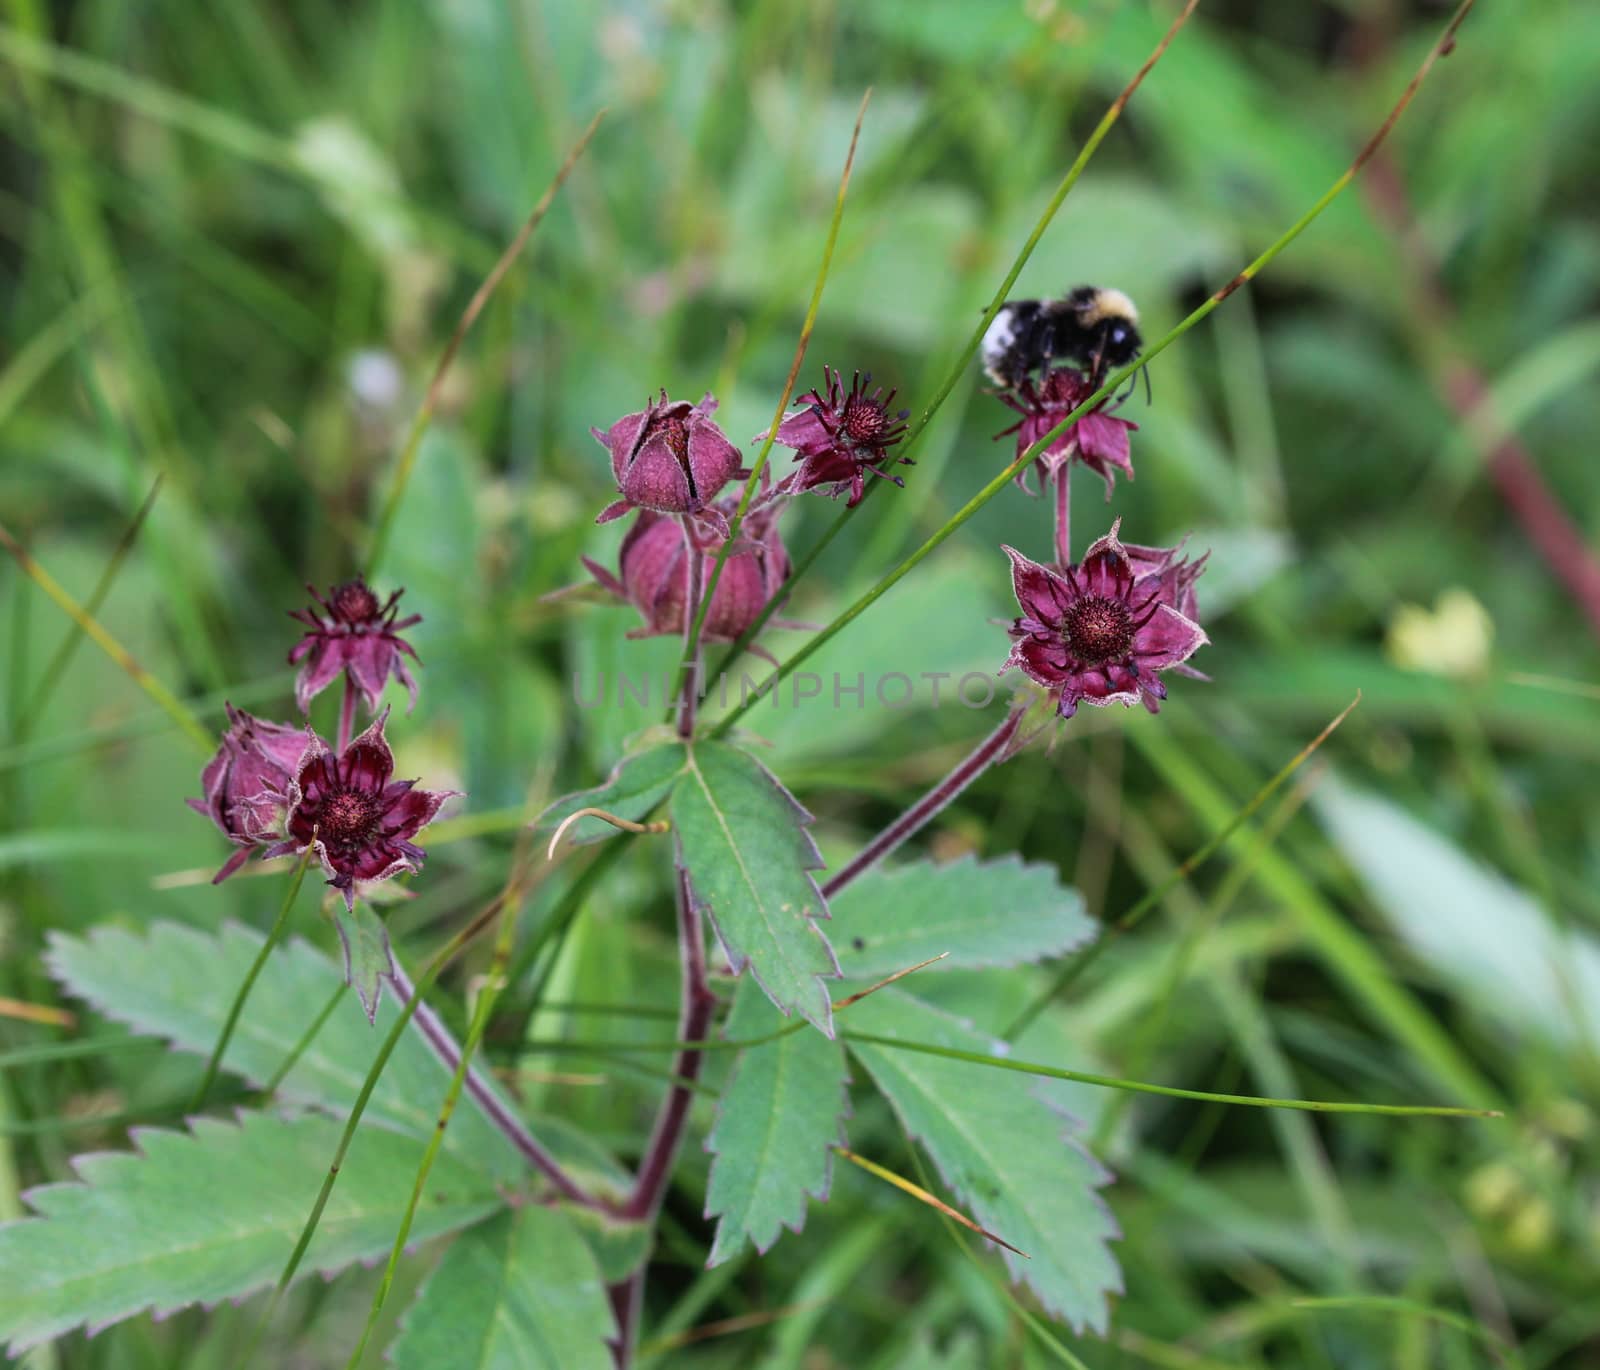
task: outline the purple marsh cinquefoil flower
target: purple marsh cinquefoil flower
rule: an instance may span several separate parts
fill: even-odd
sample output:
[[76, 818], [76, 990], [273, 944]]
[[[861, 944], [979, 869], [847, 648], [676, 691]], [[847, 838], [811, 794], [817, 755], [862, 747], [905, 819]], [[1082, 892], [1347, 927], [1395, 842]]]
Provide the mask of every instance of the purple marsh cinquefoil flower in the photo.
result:
[[[807, 408], [782, 420], [774, 441], [796, 450], [801, 466], [778, 485], [779, 493], [797, 493], [822, 487], [833, 499], [849, 491], [848, 507], [854, 507], [864, 495], [864, 474], [870, 472], [903, 487], [905, 481], [883, 469], [888, 449], [904, 438], [909, 409], [891, 415], [888, 408], [897, 392], [880, 387], [866, 393], [872, 377], [856, 372], [848, 392], [843, 385], [841, 372], [825, 366], [826, 395], [814, 389], [794, 402]], [[753, 441], [765, 441], [771, 429], [763, 431]], [[909, 457], [899, 457], [899, 464], [915, 465]]]
[[1178, 561], [1178, 550], [1143, 548], [1137, 566], [1117, 537], [1120, 519], [1109, 533], [1091, 546], [1082, 563], [1058, 569], [1037, 564], [1009, 546], [1003, 548], [1012, 561], [1014, 589], [1023, 612], [1009, 629], [1014, 645], [1002, 671], [1016, 665], [1055, 696], [1060, 717], [1071, 717], [1081, 701], [1096, 706], [1141, 701], [1154, 713], [1167, 693], [1156, 672], [1180, 666], [1209, 638], [1178, 606], [1193, 608], [1192, 582], [1201, 565]]
[[212, 878], [218, 884], [237, 871], [253, 853], [282, 838], [282, 823], [290, 786], [308, 749], [321, 743], [306, 730], [259, 719], [228, 704], [227, 709], [230, 725], [221, 740], [218, 752], [202, 771], [203, 798], [186, 801], [193, 810], [212, 820], [223, 834], [239, 848]]
[[[1105, 481], [1108, 501], [1114, 488], [1116, 469], [1133, 479], [1128, 433], [1139, 426], [1106, 411], [1103, 403], [1071, 424], [1033, 463], [1042, 481], [1058, 476], [1074, 457]], [[1027, 377], [1015, 390], [999, 392], [1000, 400], [1023, 416], [1018, 423], [995, 435], [996, 439], [1015, 433], [1018, 458], [1062, 421], [1094, 391], [1087, 378], [1073, 368], [1061, 367], [1048, 370], [1038, 383]], [[1027, 490], [1026, 469], [1015, 477], [1021, 488]]]
[[296, 681], [296, 699], [301, 712], [308, 712], [311, 700], [344, 671], [364, 696], [371, 711], [376, 711], [390, 673], [408, 689], [412, 708], [416, 703], [417, 687], [406, 666], [404, 656], [419, 660], [415, 652], [399, 633], [421, 621], [421, 614], [398, 619], [397, 602], [404, 590], [397, 590], [382, 602], [360, 576], [355, 579], [332, 588], [325, 599], [311, 586], [306, 587], [317, 604], [304, 609], [290, 611], [290, 616], [307, 625], [309, 630], [289, 654], [289, 664], [302, 666]]
[[387, 709], [338, 756], [320, 739], [314, 739], [289, 786], [285, 838], [264, 853], [265, 858], [299, 853], [311, 845], [333, 887], [342, 891], [348, 906], [353, 906], [355, 882], [381, 882], [402, 872], [419, 872], [426, 853], [409, 840], [435, 817], [444, 800], [459, 792], [416, 790], [414, 781], [391, 782], [394, 760], [384, 735]]
[[595, 522], [606, 523], [636, 508], [663, 514], [691, 514], [717, 525], [722, 516], [709, 506], [727, 481], [742, 474], [740, 453], [710, 417], [718, 403], [708, 392], [699, 404], [669, 400], [663, 388], [659, 402], [649, 401], [645, 410], [626, 415], [604, 432], [595, 427], [590, 431], [610, 452], [613, 474], [622, 497], [603, 510]]

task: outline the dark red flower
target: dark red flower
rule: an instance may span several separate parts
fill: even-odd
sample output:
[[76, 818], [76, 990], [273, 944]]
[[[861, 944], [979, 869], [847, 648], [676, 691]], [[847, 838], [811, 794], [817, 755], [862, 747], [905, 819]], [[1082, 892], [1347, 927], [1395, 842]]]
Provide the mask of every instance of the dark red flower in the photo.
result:
[[1097, 706], [1141, 700], [1154, 713], [1167, 692], [1155, 673], [1183, 664], [1209, 638], [1178, 605], [1193, 607], [1192, 583], [1202, 564], [1179, 561], [1177, 549], [1139, 548], [1141, 563], [1137, 566], [1117, 537], [1120, 519], [1109, 534], [1092, 545], [1081, 564], [1060, 570], [1035, 563], [1008, 546], [1003, 549], [1012, 560], [1014, 589], [1023, 612], [1009, 630], [1015, 644], [1003, 670], [1015, 665], [1057, 697], [1059, 716], [1070, 718], [1081, 701]]
[[[625, 536], [619, 552], [619, 576], [584, 556], [583, 563], [602, 587], [637, 607], [646, 626], [627, 635], [631, 638], [685, 632], [687, 551], [684, 526], [680, 520], [643, 510]], [[788, 575], [791, 563], [776, 526], [781, 505], [768, 503], [751, 507], [741, 526], [739, 539], [729, 552], [701, 633], [707, 641], [732, 641], [739, 637], [756, 619]], [[723, 538], [694, 532], [695, 553], [701, 557], [702, 585], [708, 585]], [[735, 512], [738, 498], [731, 495], [714, 508], [724, 522]]]
[[222, 738], [218, 752], [201, 774], [204, 798], [185, 801], [196, 812], [211, 819], [229, 840], [239, 847], [212, 879], [217, 884], [238, 870], [254, 852], [283, 837], [282, 822], [291, 783], [308, 748], [323, 744], [308, 730], [259, 719], [228, 704], [229, 727]]
[[311, 700], [344, 671], [366, 699], [369, 709], [375, 712], [390, 673], [408, 689], [411, 707], [415, 704], [418, 689], [405, 664], [404, 656], [418, 660], [415, 651], [398, 634], [422, 620], [419, 614], [397, 620], [397, 602], [404, 590], [395, 591], [382, 602], [360, 576], [331, 589], [325, 599], [310, 585], [306, 586], [316, 605], [289, 614], [311, 629], [289, 653], [289, 663], [302, 666], [296, 681], [296, 700], [302, 712], [308, 712]]
[[[848, 508], [857, 504], [864, 494], [864, 474], [870, 472], [903, 487], [905, 481], [883, 469], [888, 448], [903, 440], [909, 409], [891, 415], [888, 408], [896, 392], [878, 388], [866, 393], [872, 377], [856, 372], [848, 392], [843, 386], [841, 373], [825, 366], [826, 396], [815, 389], [794, 402], [807, 408], [782, 420], [774, 441], [796, 450], [801, 466], [777, 486], [779, 493], [797, 493], [821, 487], [834, 499], [849, 491]], [[909, 457], [899, 457], [899, 464], [915, 465]], [[770, 429], [759, 434], [753, 441], [765, 441]]]
[[[1069, 426], [1033, 463], [1042, 482], [1056, 476], [1074, 457], [1105, 480], [1108, 501], [1114, 487], [1114, 468], [1133, 480], [1128, 433], [1139, 426], [1106, 411], [1104, 402]], [[1055, 428], [1092, 393], [1094, 388], [1079, 371], [1061, 366], [1047, 371], [1038, 383], [1027, 377], [1014, 390], [999, 392], [999, 399], [1023, 416], [1018, 423], [994, 436], [1017, 435], [1016, 453], [1018, 457]], [[1024, 490], [1028, 489], [1025, 470], [1015, 478]]]
[[666, 514], [690, 514], [707, 518], [714, 526], [719, 517], [709, 505], [728, 480], [742, 474], [740, 454], [710, 417], [718, 402], [708, 393], [698, 405], [669, 400], [663, 388], [659, 403], [651, 401], [645, 410], [623, 416], [605, 432], [591, 428], [592, 433], [610, 452], [613, 474], [623, 498], [608, 506], [597, 518], [598, 524], [610, 521], [635, 508]]
[[334, 887], [342, 891], [348, 905], [353, 905], [355, 882], [380, 882], [402, 872], [418, 872], [426, 854], [409, 840], [436, 815], [443, 802], [457, 791], [432, 792], [415, 789], [415, 781], [392, 782], [393, 756], [384, 736], [387, 709], [338, 756], [319, 738], [305, 754], [289, 787], [286, 838], [264, 852], [266, 858], [299, 853], [310, 844]]

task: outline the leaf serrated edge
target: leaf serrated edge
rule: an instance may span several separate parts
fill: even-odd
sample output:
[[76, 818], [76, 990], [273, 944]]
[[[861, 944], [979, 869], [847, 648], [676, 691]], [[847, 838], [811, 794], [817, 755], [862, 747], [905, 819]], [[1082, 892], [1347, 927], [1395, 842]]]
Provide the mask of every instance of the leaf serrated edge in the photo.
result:
[[[1107, 1324], [1110, 1296], [1125, 1294], [1125, 1278], [1120, 1262], [1112, 1261], [1112, 1279], [1097, 1292], [1100, 1306], [1098, 1317], [1085, 1317], [1081, 1322], [1064, 1309], [1053, 1306], [1046, 1293], [1028, 1279], [1028, 1264], [1002, 1247], [1000, 1254], [1014, 1283], [1025, 1284], [1052, 1315], [1065, 1321], [1078, 1333], [1086, 1329], [1103, 1334]], [[1065, 1148], [1084, 1158], [1090, 1170], [1087, 1198], [1106, 1225], [1104, 1242], [1120, 1241], [1124, 1234], [1102, 1191], [1115, 1178], [1112, 1172], [1084, 1145], [1068, 1125], [1056, 1135]], [[946, 1185], [976, 1212], [983, 1200], [946, 1172], [941, 1158], [924, 1136], [916, 1131], [887, 1091], [879, 1089], [907, 1136], [921, 1145]], [[965, 1019], [919, 997], [907, 994], [921, 1007], [993, 1044], [995, 1040]], [[1030, 1089], [1029, 1094], [1040, 1107], [1060, 1118], [1063, 1114]], [[996, 1042], [994, 1054], [1007, 1054], [1010, 1044]], [[859, 1057], [861, 1049], [850, 1045], [846, 1037], [846, 1049]], [[877, 1085], [869, 1064], [863, 1059], [862, 1067]]]
[[[803, 1231], [807, 1215], [806, 1198], [825, 1204], [830, 1196], [834, 1172], [832, 1144], [823, 1146], [824, 1172], [819, 1188], [800, 1187], [800, 1202], [792, 1222], [780, 1216], [779, 1229], [764, 1246], [745, 1229], [741, 1229], [739, 1243], [723, 1260], [732, 1259], [747, 1240], [762, 1257], [773, 1248], [785, 1230], [797, 1235]], [[749, 1051], [769, 1046], [782, 1048], [786, 1041], [782, 1039], [758, 1047], [741, 1049], [716, 1105], [713, 1122], [702, 1144], [703, 1151], [711, 1156], [713, 1170], [723, 1154], [715, 1146], [716, 1135], [725, 1114], [727, 1098], [736, 1083], [739, 1072]], [[854, 1116], [851, 1100], [851, 1088], [855, 1082], [850, 1067], [850, 1053], [834, 1038], [834, 1046], [840, 1051], [842, 1071], [839, 1083], [839, 1098], [834, 1116], [837, 1143], [848, 1142], [846, 1123]], [[706, 1206], [702, 1215], [707, 1221], [716, 1218], [719, 1232], [727, 1217], [726, 1211], [713, 1213], [709, 1205], [710, 1186], [708, 1181]], [[706, 1268], [712, 1268], [709, 1252]], [[714, 1233], [712, 1246], [714, 1252], [717, 1242]]]
[[[322, 1114], [310, 1114], [297, 1118], [285, 1118], [235, 1107], [233, 1124], [216, 1117], [186, 1118], [184, 1128], [163, 1128], [147, 1125], [129, 1129], [128, 1134], [133, 1150], [84, 1152], [68, 1160], [78, 1179], [33, 1186], [19, 1196], [33, 1208], [32, 1196], [47, 1190], [97, 1187], [80, 1169], [82, 1163], [99, 1160], [149, 1164], [151, 1158], [138, 1139], [146, 1133], [204, 1143], [197, 1126], [204, 1124], [218, 1131], [244, 1131], [251, 1119], [292, 1124], [310, 1117], [321, 1123], [332, 1123]], [[30, 1338], [7, 1333], [7, 1355], [15, 1359], [37, 1346], [59, 1339], [62, 1335], [81, 1329], [89, 1339], [110, 1327], [147, 1313], [157, 1322], [187, 1308], [215, 1309], [225, 1303], [237, 1307], [273, 1284], [273, 1276], [267, 1275], [262, 1280], [221, 1298], [209, 1300], [197, 1299], [166, 1303], [151, 1299], [103, 1321], [75, 1320], [57, 1331]], [[381, 1252], [368, 1259], [310, 1262], [298, 1273], [297, 1279], [315, 1273], [330, 1281], [354, 1265], [371, 1270], [383, 1256]], [[0, 1232], [23, 1225], [49, 1223], [52, 1219], [36, 1210], [33, 1215], [0, 1223]], [[501, 1208], [497, 1205], [453, 1231], [464, 1232], [491, 1216]], [[410, 1252], [423, 1242], [421, 1238], [407, 1247]]]
[[[1088, 913], [1086, 900], [1074, 886], [1062, 883], [1060, 871], [1048, 862], [1027, 862], [1015, 851], [986, 862], [970, 852], [943, 863], [928, 859], [908, 862], [891, 867], [879, 867], [870, 873], [877, 879], [892, 883], [920, 869], [948, 870], [968, 863], [979, 871], [1012, 865], [1025, 874], [1040, 872], [1048, 874], [1058, 891], [1075, 896], [1080, 904], [1079, 913], [1087, 925], [1084, 933], [1059, 948], [1046, 951], [1032, 957], [962, 960], [947, 969], [954, 970], [1008, 969], [1037, 964], [1049, 958], [1070, 956], [1092, 944], [1101, 934], [1102, 924]], [[864, 978], [864, 973], [855, 976], [845, 970], [843, 979]]]
[[[830, 1040], [836, 1040], [831, 996], [825, 983], [826, 979], [844, 979], [835, 950], [817, 920], [831, 918], [824, 895], [811, 872], [827, 867], [808, 829], [816, 819], [765, 765], [749, 753], [724, 743], [706, 742], [697, 745], [726, 751], [748, 761], [789, 807], [796, 823], [792, 831], [800, 844], [800, 870], [816, 898], [816, 915], [809, 908], [801, 911], [802, 920], [818, 939], [832, 967], [832, 972], [809, 972], [824, 1006], [820, 1018], [801, 1014]], [[699, 896], [690, 877], [686, 882], [700, 909], [709, 918], [723, 950], [736, 976], [748, 969], [767, 996], [786, 1018], [793, 1014], [779, 1004], [747, 953], [741, 960], [728, 941], [716, 910]], [[685, 747], [685, 775], [691, 774], [717, 821], [731, 850], [738, 851], [695, 756], [695, 743]], [[676, 852], [679, 866], [688, 877], [688, 867], [683, 858], [682, 835], [678, 833]], [[754, 889], [740, 859], [740, 869], [746, 886]]]

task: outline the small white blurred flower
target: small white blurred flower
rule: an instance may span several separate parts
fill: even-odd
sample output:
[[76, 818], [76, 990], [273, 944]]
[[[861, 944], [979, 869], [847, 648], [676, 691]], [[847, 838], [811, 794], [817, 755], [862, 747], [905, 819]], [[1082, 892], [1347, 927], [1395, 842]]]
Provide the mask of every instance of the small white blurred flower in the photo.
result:
[[1455, 586], [1440, 593], [1432, 611], [1421, 605], [1405, 604], [1396, 609], [1389, 624], [1385, 645], [1390, 659], [1400, 668], [1460, 679], [1481, 677], [1488, 668], [1493, 637], [1493, 622], [1486, 608], [1468, 591]]

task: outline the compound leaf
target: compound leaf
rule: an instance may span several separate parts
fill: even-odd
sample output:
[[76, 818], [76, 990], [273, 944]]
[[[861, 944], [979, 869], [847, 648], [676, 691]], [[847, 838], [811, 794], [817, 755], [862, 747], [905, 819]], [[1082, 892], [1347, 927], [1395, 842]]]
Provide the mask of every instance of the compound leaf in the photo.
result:
[[[843, 1140], [842, 1120], [848, 1113], [848, 1077], [843, 1047], [819, 1034], [802, 1030], [741, 1050], [723, 1094], [707, 1147], [712, 1155], [705, 1216], [720, 1218], [708, 1264], [713, 1267], [739, 1253], [748, 1238], [763, 1255], [776, 1241], [784, 1225], [797, 1232], [803, 1226], [807, 1196], [826, 1200], [831, 1182], [831, 1147]], [[781, 1028], [783, 1020], [749, 980], [741, 981], [724, 1032], [731, 1039], [761, 1036]]]

